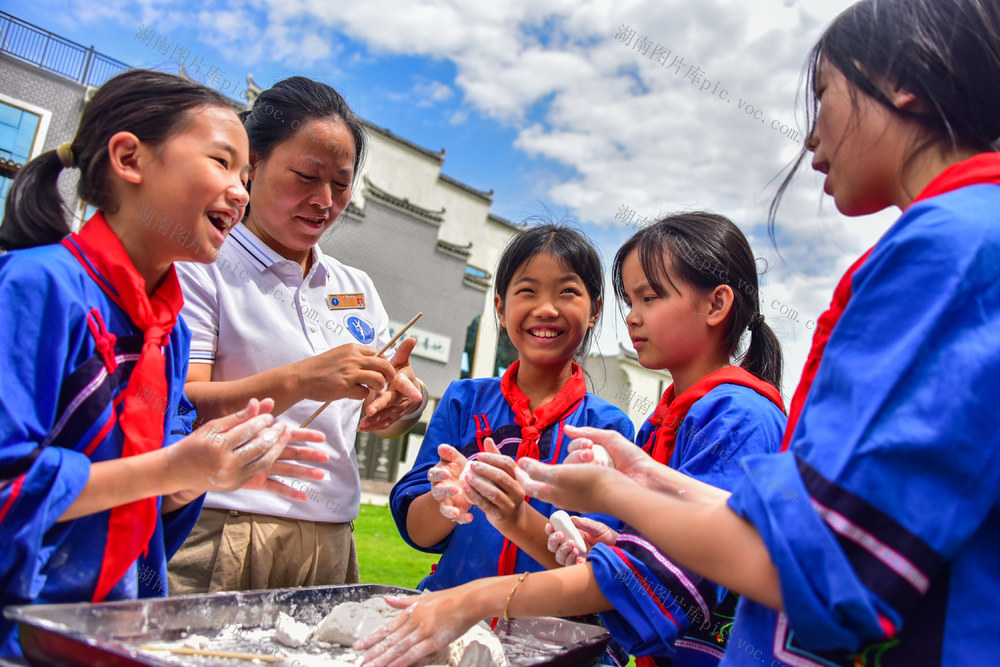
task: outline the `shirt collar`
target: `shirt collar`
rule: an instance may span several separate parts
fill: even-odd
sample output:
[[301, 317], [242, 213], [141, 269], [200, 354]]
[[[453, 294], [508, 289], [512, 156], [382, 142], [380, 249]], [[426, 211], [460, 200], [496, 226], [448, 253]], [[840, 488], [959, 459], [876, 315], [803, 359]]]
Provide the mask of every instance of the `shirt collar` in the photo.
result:
[[[241, 221], [233, 229], [227, 240], [241, 254], [248, 259], [250, 265], [263, 272], [282, 262], [290, 262], [271, 248]], [[313, 260], [313, 267], [310, 271], [311, 275], [314, 270], [317, 276], [325, 279], [329, 272], [323, 253], [319, 251], [318, 246], [313, 246], [310, 250]]]

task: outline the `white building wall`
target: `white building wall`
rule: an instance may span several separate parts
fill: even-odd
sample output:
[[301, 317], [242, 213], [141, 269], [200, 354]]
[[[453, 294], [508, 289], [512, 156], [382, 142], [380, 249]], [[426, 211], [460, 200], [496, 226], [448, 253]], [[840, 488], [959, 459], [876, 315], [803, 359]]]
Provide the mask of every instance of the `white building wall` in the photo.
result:
[[607, 355], [593, 354], [585, 360], [583, 366], [596, 385], [591, 389], [602, 398], [622, 409], [629, 417], [637, 431], [653, 412], [663, 393], [673, 380], [666, 370], [650, 370], [641, 366], [633, 352], [627, 352], [621, 347], [617, 355]]
[[[490, 219], [491, 196], [487, 193], [477, 194], [440, 177], [445, 155], [413, 146], [387, 135], [379, 128], [369, 125], [370, 149], [352, 198], [355, 205], [363, 209], [365, 205], [362, 183], [365, 176], [374, 185], [417, 206], [436, 212], [443, 210], [443, 222], [438, 232], [438, 239], [459, 246], [466, 246], [471, 242], [468, 264], [493, 274], [502, 251], [516, 231], [506, 224]], [[498, 335], [493, 303], [493, 289], [485, 292], [476, 351], [471, 367], [472, 377], [487, 377], [492, 375]], [[464, 346], [464, 340], [455, 342]]]
[[[423, 153], [411, 149], [373, 129], [369, 129], [370, 148], [357, 183], [363, 183], [361, 176], [366, 176], [377, 186], [425, 208], [436, 210], [441, 208], [440, 198], [436, 193], [438, 176], [443, 158], [433, 159]], [[357, 206], [364, 206], [359, 187], [355, 191], [353, 198]]]

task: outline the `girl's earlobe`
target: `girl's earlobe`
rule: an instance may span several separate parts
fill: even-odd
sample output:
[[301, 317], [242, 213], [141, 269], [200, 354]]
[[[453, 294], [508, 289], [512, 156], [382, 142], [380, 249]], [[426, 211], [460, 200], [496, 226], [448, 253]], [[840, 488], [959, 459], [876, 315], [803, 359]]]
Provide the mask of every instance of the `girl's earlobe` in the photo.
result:
[[917, 95], [903, 88], [899, 87], [894, 90], [890, 97], [891, 101], [896, 108], [900, 110], [905, 110], [917, 112], [924, 112], [923, 105]]
[[710, 306], [708, 316], [708, 323], [714, 326], [724, 322], [732, 308], [735, 298], [733, 290], [729, 285], [719, 285], [710, 296]]
[[603, 304], [602, 298], [597, 298], [593, 305], [592, 310], [592, 314], [589, 321], [588, 329], [593, 328], [598, 320]]
[[501, 296], [499, 294], [495, 296], [494, 305], [500, 327], [501, 329], [505, 329], [505, 321], [503, 303]]
[[115, 134], [108, 140], [108, 158], [110, 166], [115, 175], [129, 183], [138, 184], [143, 180], [142, 168], [144, 167], [146, 149], [135, 134], [123, 131]]

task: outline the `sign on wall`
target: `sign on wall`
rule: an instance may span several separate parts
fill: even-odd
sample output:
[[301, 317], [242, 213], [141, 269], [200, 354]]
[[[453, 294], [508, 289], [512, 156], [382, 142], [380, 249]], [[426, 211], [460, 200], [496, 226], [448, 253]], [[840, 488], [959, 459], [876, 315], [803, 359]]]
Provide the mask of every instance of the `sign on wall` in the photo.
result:
[[[413, 350], [412, 355], [448, 364], [451, 345], [451, 338], [447, 336], [422, 329], [413, 326], [404, 334], [404, 338], [417, 338], [417, 344]], [[406, 324], [389, 319], [389, 332], [391, 337]]]

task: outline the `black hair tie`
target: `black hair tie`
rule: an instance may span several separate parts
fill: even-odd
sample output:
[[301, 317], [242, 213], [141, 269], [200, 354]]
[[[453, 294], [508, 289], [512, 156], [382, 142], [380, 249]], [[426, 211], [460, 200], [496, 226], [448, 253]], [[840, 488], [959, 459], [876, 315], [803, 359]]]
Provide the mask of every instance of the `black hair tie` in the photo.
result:
[[750, 322], [747, 327], [753, 333], [760, 325], [764, 323], [765, 319], [764, 314], [757, 314], [756, 317], [752, 318]]

